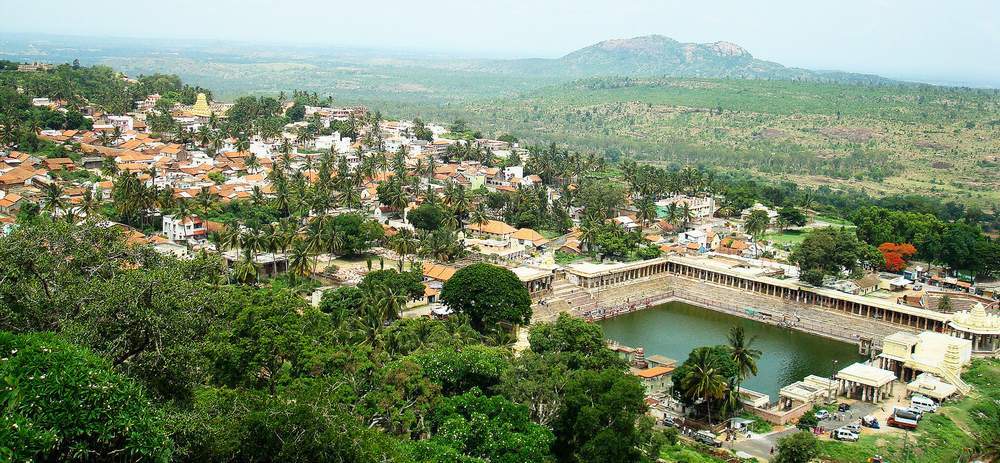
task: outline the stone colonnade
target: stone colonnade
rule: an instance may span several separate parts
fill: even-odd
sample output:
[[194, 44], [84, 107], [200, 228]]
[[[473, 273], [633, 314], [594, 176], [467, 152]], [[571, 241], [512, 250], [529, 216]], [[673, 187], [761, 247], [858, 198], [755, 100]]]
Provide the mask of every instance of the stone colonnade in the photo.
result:
[[[871, 304], [848, 299], [847, 294], [843, 297], [817, 292], [818, 288], [802, 287], [792, 282], [773, 279], [763, 280], [756, 276], [742, 275], [697, 267], [686, 263], [672, 261], [667, 258], [659, 258], [596, 274], [569, 271], [577, 276], [580, 287], [588, 289], [598, 289], [630, 282], [647, 277], [667, 274], [696, 279], [716, 284], [781, 298], [791, 302], [814, 305], [855, 315], [921, 330], [946, 332], [945, 321], [906, 312], [882, 305], [873, 300]], [[1000, 345], [1000, 340], [996, 340], [994, 345]]]

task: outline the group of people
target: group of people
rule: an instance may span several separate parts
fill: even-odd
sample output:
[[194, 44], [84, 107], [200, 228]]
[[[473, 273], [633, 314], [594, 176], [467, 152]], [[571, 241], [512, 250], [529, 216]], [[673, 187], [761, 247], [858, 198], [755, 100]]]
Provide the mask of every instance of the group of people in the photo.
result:
[[608, 307], [600, 307], [584, 312], [583, 317], [589, 320], [599, 320], [647, 308], [655, 305], [655, 301], [661, 296], [651, 296], [631, 302], [631, 298], [627, 298], [625, 302]]

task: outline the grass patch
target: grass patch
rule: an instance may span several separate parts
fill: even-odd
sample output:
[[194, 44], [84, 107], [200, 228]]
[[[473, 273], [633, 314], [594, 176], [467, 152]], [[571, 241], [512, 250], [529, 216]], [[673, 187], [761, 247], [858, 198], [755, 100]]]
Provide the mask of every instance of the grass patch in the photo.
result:
[[555, 253], [554, 259], [557, 264], [564, 265], [578, 261], [584, 258], [584, 255], [563, 252], [557, 250]]
[[814, 216], [814, 220], [828, 223], [838, 225], [849, 227], [856, 227], [853, 223], [848, 220], [838, 217], [822, 214]]
[[661, 452], [661, 458], [667, 462], [686, 463], [725, 463], [726, 460], [699, 451], [697, 444], [692, 444], [687, 442], [679, 441], [677, 444], [664, 446]]
[[747, 419], [754, 421], [749, 426], [750, 431], [760, 434], [765, 434], [773, 431], [773, 425], [759, 417], [750, 413], [743, 413], [739, 416], [742, 418]]
[[562, 233], [559, 232], [554, 230], [547, 230], [543, 229], [541, 230], [537, 230], [540, 235], [547, 239], [553, 239], [557, 237], [562, 236]]
[[762, 239], [769, 240], [780, 245], [787, 245], [789, 246], [801, 244], [802, 242], [809, 233], [808, 231], [796, 230], [787, 230], [777, 233], [769, 233], [764, 235]]

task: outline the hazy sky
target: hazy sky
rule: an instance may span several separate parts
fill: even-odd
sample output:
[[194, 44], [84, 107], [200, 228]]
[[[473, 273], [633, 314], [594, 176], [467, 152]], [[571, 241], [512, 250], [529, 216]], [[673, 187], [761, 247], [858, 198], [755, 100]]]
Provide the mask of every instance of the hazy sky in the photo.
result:
[[1000, 0], [827, 0], [726, 1], [576, 0], [489, 1], [485, 0], [297, 0], [275, 1], [251, 0], [165, 0], [91, 4], [77, 0], [0, 0], [4, 31], [128, 37], [229, 39], [271, 42], [292, 42], [452, 51], [472, 56], [509, 57], [555, 57], [600, 40], [657, 33], [683, 41], [702, 42], [725, 40], [742, 45], [757, 57], [791, 66], [875, 73], [893, 76], [1000, 81]]

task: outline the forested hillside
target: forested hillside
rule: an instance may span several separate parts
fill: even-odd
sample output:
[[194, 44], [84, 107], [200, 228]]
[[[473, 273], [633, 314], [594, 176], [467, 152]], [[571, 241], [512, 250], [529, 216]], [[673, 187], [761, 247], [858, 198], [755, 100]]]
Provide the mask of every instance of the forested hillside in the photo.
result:
[[651, 78], [600, 78], [550, 87], [516, 98], [469, 104], [461, 108], [424, 108], [412, 106], [401, 111], [468, 119], [479, 125], [531, 141], [558, 141], [583, 150], [596, 150], [616, 158], [624, 155], [659, 163], [693, 163], [761, 173], [809, 184], [865, 188], [874, 192], [928, 194], [990, 207], [1000, 199], [1000, 147], [1000, 95], [997, 91], [923, 86], [869, 86], [785, 81]]

